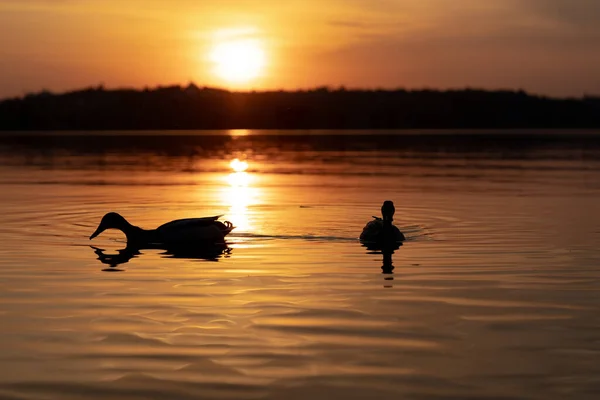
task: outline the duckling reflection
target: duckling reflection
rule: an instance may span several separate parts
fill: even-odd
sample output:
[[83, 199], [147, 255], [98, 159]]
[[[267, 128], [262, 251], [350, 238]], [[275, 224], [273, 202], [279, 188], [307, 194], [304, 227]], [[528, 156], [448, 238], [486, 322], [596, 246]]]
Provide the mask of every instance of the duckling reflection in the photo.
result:
[[[389, 243], [385, 245], [382, 245], [378, 243], [363, 243], [363, 246], [367, 248], [369, 254], [382, 254], [382, 267], [381, 265], [382, 273], [385, 275], [384, 280], [389, 281], [394, 281], [393, 272], [395, 268], [393, 265], [393, 259], [392, 255], [402, 246], [402, 243], [398, 243]], [[391, 287], [391, 285], [384, 285], [384, 287]]]
[[231, 253], [232, 249], [225, 243], [218, 243], [204, 246], [173, 246], [151, 245], [142, 247], [128, 246], [123, 249], [118, 250], [116, 254], [107, 254], [104, 249], [91, 246], [99, 261], [103, 264], [109, 265], [110, 268], [102, 270], [108, 272], [118, 272], [123, 270], [118, 268], [119, 265], [128, 263], [131, 259], [136, 258], [143, 254], [140, 250], [148, 250], [153, 249], [165, 251], [159, 255], [166, 258], [191, 259], [202, 260], [216, 262], [222, 257], [226, 257]]

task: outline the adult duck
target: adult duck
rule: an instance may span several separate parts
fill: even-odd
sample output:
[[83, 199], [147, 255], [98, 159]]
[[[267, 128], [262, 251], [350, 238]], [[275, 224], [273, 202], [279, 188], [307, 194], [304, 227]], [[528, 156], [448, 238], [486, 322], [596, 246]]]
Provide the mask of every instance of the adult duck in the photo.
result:
[[382, 245], [385, 244], [399, 243], [405, 240], [405, 236], [403, 234], [396, 226], [392, 224], [395, 212], [395, 208], [392, 201], [386, 200], [381, 207], [382, 218], [373, 216], [374, 219], [366, 224], [360, 236], [360, 241], [364, 243], [370, 243]]
[[126, 235], [128, 245], [140, 246], [151, 244], [180, 245], [190, 245], [216, 243], [223, 242], [225, 236], [231, 232], [234, 228], [233, 224], [229, 221], [221, 222], [217, 220], [221, 217], [217, 216], [198, 218], [192, 218], [175, 220], [164, 224], [153, 230], [148, 230], [135, 226], [130, 223], [122, 216], [115, 212], [109, 212], [104, 216], [95, 232], [90, 236], [90, 240], [96, 237], [107, 229], [117, 229], [121, 231]]

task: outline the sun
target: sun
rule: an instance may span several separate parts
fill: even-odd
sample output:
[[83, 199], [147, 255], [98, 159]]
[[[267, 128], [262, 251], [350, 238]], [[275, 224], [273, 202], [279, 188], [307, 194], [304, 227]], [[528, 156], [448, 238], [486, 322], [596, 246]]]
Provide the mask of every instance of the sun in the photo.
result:
[[246, 38], [232, 39], [217, 43], [210, 52], [210, 59], [214, 65], [214, 71], [216, 75], [228, 82], [234, 84], [241, 84], [248, 83], [257, 78], [262, 74], [265, 66], [265, 53], [260, 41], [256, 39]]

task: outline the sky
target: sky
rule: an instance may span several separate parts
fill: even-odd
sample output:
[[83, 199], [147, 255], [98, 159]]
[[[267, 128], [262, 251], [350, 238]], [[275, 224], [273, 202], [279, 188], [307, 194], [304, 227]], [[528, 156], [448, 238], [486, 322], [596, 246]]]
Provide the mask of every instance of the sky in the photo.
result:
[[[600, 0], [159, 0], [0, 0], [0, 98], [45, 90], [58, 92], [92, 86], [141, 88], [193, 82], [200, 86], [247, 90], [310, 88], [320, 86], [359, 88], [450, 88], [523, 89], [533, 93], [554, 96], [600, 95]], [[215, 58], [225, 42], [234, 43], [233, 54], [220, 61]], [[235, 73], [249, 73], [246, 80], [233, 79]], [[253, 64], [237, 53], [256, 58]]]

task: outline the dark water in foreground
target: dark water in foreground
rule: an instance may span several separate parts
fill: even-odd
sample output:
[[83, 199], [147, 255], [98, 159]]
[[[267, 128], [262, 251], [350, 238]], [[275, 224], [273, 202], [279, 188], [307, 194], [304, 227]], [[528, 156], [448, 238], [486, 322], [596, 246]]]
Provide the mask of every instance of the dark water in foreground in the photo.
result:
[[[0, 136], [0, 399], [154, 398], [159, 399], [372, 399], [596, 399], [600, 391], [600, 135], [360, 136], [159, 136], [50, 136]], [[106, 211], [118, 211], [135, 224], [150, 228], [173, 219], [222, 213], [238, 227], [229, 238], [230, 251], [204, 258], [183, 258], [150, 249], [119, 265], [106, 261], [124, 247], [123, 236], [111, 231], [91, 243], [88, 238]], [[362, 228], [386, 198], [396, 202], [396, 222], [409, 240], [393, 254], [394, 273], [382, 274], [383, 257], [356, 242]], [[248, 170], [235, 173], [229, 165], [236, 158], [248, 161]]]

